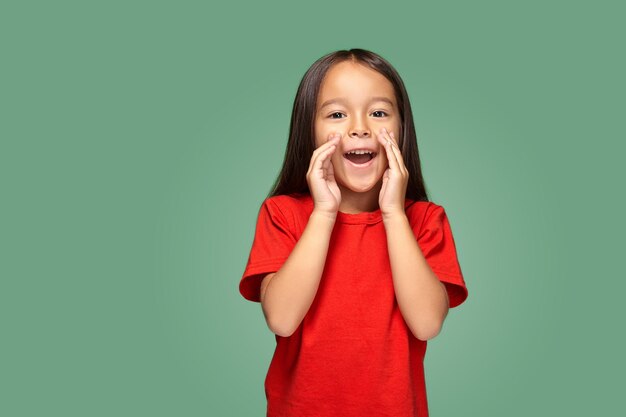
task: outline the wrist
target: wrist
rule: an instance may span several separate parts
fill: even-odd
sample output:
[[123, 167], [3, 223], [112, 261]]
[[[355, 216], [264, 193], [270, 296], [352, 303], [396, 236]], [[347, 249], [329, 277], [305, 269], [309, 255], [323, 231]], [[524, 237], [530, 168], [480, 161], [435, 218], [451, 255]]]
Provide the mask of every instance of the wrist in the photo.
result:
[[333, 223], [335, 222], [337, 216], [337, 212], [331, 213], [333, 212], [321, 211], [323, 210], [314, 209], [310, 215], [310, 219], [315, 218], [320, 220], [321, 221]]
[[382, 213], [382, 219], [384, 224], [386, 225], [394, 223], [407, 221], [408, 223], [408, 218], [405, 211], [396, 211], [394, 212], [386, 213]]

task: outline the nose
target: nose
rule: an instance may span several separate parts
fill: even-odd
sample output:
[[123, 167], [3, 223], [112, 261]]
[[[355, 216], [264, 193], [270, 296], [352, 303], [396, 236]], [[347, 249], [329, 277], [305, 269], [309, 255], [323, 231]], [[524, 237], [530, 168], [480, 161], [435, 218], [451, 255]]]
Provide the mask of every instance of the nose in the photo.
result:
[[349, 131], [348, 135], [351, 137], [358, 138], [367, 138], [371, 136], [371, 134], [369, 128], [361, 126], [353, 126]]

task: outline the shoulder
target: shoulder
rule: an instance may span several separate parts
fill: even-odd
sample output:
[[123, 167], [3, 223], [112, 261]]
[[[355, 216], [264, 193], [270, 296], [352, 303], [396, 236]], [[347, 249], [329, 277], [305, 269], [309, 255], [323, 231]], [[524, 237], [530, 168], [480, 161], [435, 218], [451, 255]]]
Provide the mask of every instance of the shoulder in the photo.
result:
[[263, 205], [270, 207], [274, 210], [280, 210], [284, 212], [291, 211], [305, 211], [312, 208], [312, 197], [308, 194], [288, 194], [284, 195], [271, 196], [265, 199]]
[[434, 212], [443, 210], [443, 207], [434, 202], [430, 201], [415, 201], [410, 199], [406, 199], [405, 209], [407, 216], [411, 222], [418, 221], [422, 220], [430, 216]]
[[261, 209], [266, 211], [273, 218], [283, 220], [296, 227], [304, 221], [305, 225], [313, 209], [313, 202], [310, 194], [289, 194], [287, 195], [280, 195], [268, 197], [263, 202]]
[[405, 209], [411, 227], [416, 231], [422, 230], [425, 225], [433, 221], [433, 219], [439, 218], [445, 215], [444, 207], [432, 201], [420, 201], [408, 200]]

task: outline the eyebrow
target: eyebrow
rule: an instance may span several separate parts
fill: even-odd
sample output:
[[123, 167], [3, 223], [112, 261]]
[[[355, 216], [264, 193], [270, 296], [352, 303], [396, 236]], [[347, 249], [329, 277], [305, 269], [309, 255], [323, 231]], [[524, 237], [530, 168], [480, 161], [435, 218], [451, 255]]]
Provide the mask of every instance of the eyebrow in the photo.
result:
[[[320, 108], [321, 109], [329, 105], [336, 103], [344, 103], [347, 101], [343, 98], [334, 98], [336, 99], [331, 99], [324, 102]], [[370, 101], [370, 103], [380, 101], [385, 102], [392, 106], [393, 106], [393, 103], [389, 98], [385, 97], [373, 97]]]

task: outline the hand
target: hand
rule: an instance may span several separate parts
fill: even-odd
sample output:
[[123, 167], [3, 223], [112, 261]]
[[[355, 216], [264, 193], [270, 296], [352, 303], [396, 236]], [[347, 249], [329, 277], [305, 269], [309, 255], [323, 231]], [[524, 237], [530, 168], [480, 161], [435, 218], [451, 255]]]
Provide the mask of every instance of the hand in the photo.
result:
[[409, 173], [404, 163], [402, 155], [395, 141], [395, 137], [393, 132], [388, 133], [386, 129], [382, 128], [381, 133], [376, 136], [385, 149], [385, 153], [390, 167], [383, 173], [383, 182], [379, 196], [379, 206], [384, 217], [388, 217], [398, 215], [405, 215], [405, 211], [404, 207], [405, 203], [406, 190], [408, 183]]
[[328, 141], [319, 147], [313, 152], [306, 177], [310, 192], [314, 202], [314, 210], [333, 216], [337, 214], [341, 200], [341, 194], [334, 177], [334, 172], [331, 157], [342, 134], [336, 133], [330, 135]]

